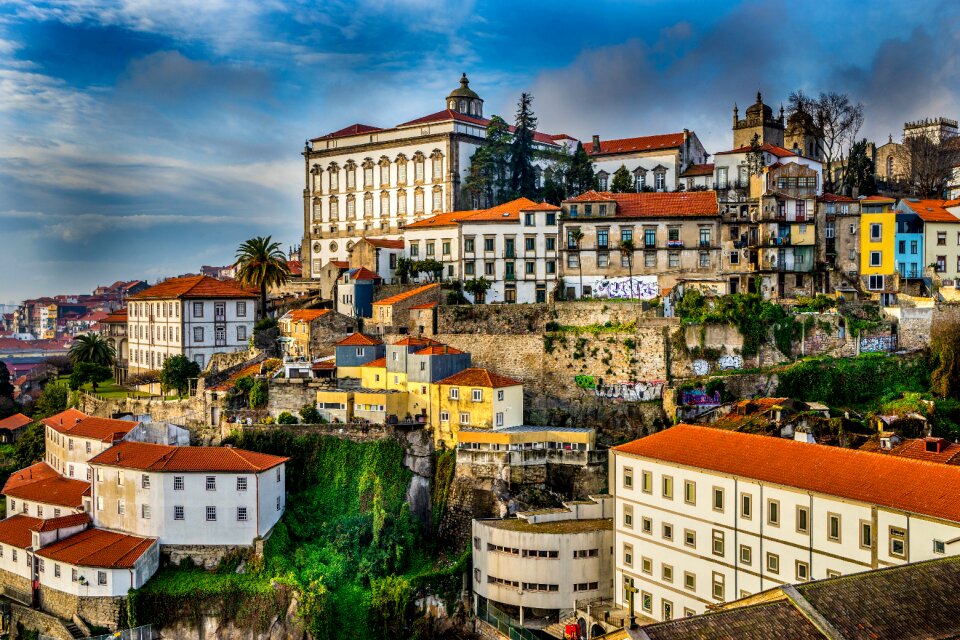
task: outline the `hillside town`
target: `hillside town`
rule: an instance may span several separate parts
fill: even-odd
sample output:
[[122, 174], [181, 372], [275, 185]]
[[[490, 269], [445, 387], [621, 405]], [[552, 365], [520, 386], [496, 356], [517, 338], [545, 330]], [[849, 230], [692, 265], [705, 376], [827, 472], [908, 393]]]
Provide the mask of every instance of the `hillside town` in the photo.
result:
[[932, 114], [882, 141], [859, 137], [864, 108], [851, 97], [730, 95], [728, 144], [708, 150], [694, 131], [624, 130], [618, 139], [545, 132], [524, 93], [513, 125], [490, 113], [465, 72], [430, 113], [396, 125], [351, 124], [306, 140], [302, 156], [302, 237], [286, 246], [269, 236], [248, 239], [218, 265], [147, 281], [132, 272], [91, 292], [29, 298], [3, 314], [0, 330], [0, 457], [4, 518], [0, 523], [0, 636], [14, 638], [499, 638], [533, 640], [726, 638], [948, 638], [960, 636], [960, 513], [960, 133], [956, 120]]

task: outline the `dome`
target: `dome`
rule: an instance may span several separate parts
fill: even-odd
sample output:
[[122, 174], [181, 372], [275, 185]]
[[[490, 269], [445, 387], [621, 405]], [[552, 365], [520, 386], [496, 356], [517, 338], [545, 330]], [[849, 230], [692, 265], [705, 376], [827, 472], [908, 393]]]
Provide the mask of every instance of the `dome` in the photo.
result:
[[757, 101], [752, 105], [746, 109], [747, 116], [762, 116], [765, 120], [772, 117], [772, 109], [762, 102], [761, 92], [757, 92]]
[[801, 108], [799, 108], [791, 114], [788, 119], [788, 127], [790, 130], [809, 131], [813, 131], [816, 129], [812, 115]]
[[448, 96], [448, 98], [462, 98], [479, 99], [479, 95], [469, 88], [469, 81], [465, 73], [463, 73], [460, 83], [460, 87], [452, 91]]

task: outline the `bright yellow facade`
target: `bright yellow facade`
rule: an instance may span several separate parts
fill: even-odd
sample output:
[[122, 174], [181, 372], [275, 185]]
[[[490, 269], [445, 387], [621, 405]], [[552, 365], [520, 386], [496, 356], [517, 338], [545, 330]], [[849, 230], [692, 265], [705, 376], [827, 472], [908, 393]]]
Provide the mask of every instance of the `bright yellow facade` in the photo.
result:
[[878, 213], [861, 213], [861, 275], [889, 275], [895, 272], [895, 253], [896, 215], [892, 210]]
[[388, 388], [387, 383], [387, 373], [386, 366], [371, 366], [367, 365], [360, 368], [361, 387], [365, 389], [384, 390]]
[[791, 230], [791, 244], [796, 245], [808, 245], [812, 246], [816, 244], [816, 226], [812, 222], [805, 224], [793, 224]]
[[580, 449], [595, 450], [595, 431], [591, 429], [556, 429], [530, 428], [524, 427], [504, 430], [479, 431], [461, 430], [458, 434], [459, 445], [477, 449], [508, 450], [513, 447], [521, 448], [525, 445], [548, 443], [556, 443], [560, 449], [564, 445], [575, 445]]

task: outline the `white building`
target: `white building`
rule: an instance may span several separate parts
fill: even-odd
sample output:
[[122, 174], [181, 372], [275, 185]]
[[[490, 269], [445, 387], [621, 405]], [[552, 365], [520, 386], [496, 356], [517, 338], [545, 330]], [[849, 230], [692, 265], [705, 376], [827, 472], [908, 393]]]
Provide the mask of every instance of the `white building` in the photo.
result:
[[516, 518], [492, 519], [474, 519], [473, 524], [473, 586], [476, 610], [488, 602], [529, 628], [541, 628], [560, 622], [560, 613], [574, 609], [578, 600], [609, 598], [612, 594], [613, 499], [606, 495], [595, 495], [591, 500], [565, 503], [565, 508], [518, 513]]
[[686, 188], [687, 182], [680, 177], [689, 167], [706, 163], [709, 157], [695, 133], [685, 129], [681, 132], [621, 139], [601, 140], [599, 136], [593, 136], [592, 142], [584, 143], [584, 148], [593, 161], [599, 185], [599, 191], [609, 191], [615, 173], [622, 165], [631, 173], [635, 191], [652, 190], [662, 192]]
[[179, 447], [124, 441], [89, 461], [95, 475], [92, 485], [93, 515], [96, 526], [160, 539], [161, 545], [251, 546], [256, 538], [266, 535], [279, 520], [285, 507], [285, 458], [228, 447]]
[[129, 297], [127, 334], [129, 342], [129, 369], [131, 373], [161, 369], [165, 360], [171, 356], [184, 355], [204, 368], [215, 353], [229, 353], [247, 348], [256, 316], [257, 296], [233, 284], [205, 276], [192, 276], [168, 280]]
[[4, 484], [2, 492], [6, 503], [6, 511], [8, 515], [20, 514], [38, 518], [57, 518], [75, 513], [88, 512], [91, 506], [90, 497], [90, 482], [64, 477], [44, 461], [12, 473]]
[[93, 478], [88, 465], [89, 459], [112, 447], [115, 443], [128, 438], [131, 432], [138, 426], [138, 422], [130, 420], [122, 420], [89, 416], [72, 408], [61, 413], [41, 421], [45, 427], [45, 462], [57, 472], [68, 478], [74, 478], [88, 482]]
[[633, 584], [637, 612], [660, 620], [702, 613], [712, 604], [729, 601], [784, 584], [814, 580], [960, 553], [960, 508], [954, 497], [960, 489], [960, 467], [697, 426], [679, 425], [611, 450], [610, 485], [616, 500], [615, 529], [615, 602], [628, 608], [627, 584]]

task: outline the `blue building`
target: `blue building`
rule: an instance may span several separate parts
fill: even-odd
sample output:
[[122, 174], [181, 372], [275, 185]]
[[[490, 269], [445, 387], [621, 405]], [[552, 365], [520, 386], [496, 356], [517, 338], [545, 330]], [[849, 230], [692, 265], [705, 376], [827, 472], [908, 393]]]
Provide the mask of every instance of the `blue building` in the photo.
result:
[[363, 267], [352, 269], [341, 275], [337, 283], [336, 291], [337, 311], [351, 318], [372, 318], [372, 307], [376, 286], [382, 282], [382, 278], [377, 274]]
[[354, 333], [334, 345], [337, 376], [343, 378], [360, 378], [360, 366], [384, 357], [386, 351], [386, 347], [381, 340], [361, 333]]
[[895, 262], [897, 271], [901, 278], [912, 279], [919, 279], [923, 277], [924, 257], [924, 224], [919, 215], [901, 204], [896, 213]]

